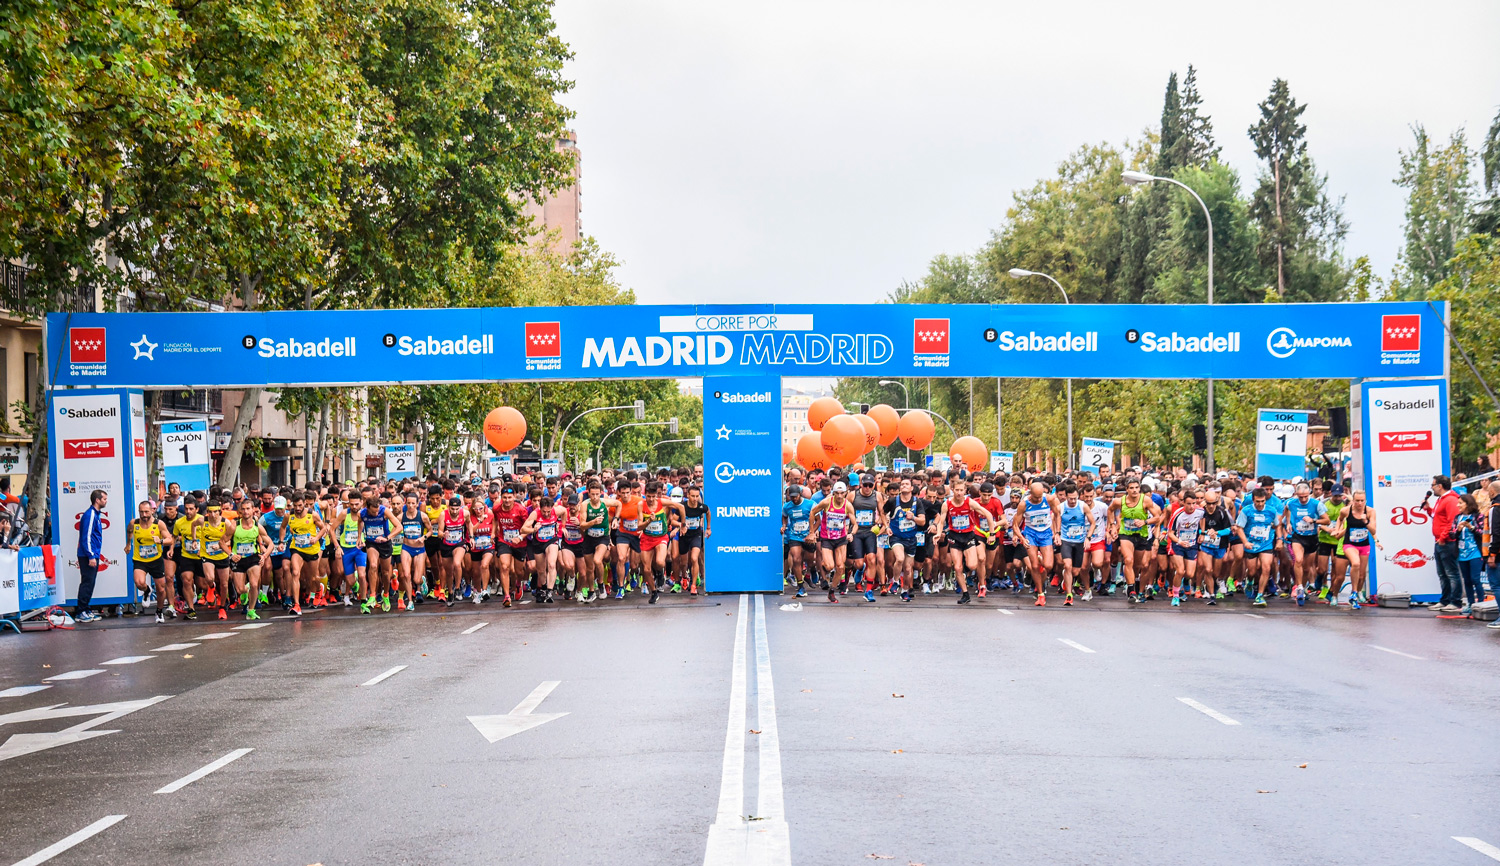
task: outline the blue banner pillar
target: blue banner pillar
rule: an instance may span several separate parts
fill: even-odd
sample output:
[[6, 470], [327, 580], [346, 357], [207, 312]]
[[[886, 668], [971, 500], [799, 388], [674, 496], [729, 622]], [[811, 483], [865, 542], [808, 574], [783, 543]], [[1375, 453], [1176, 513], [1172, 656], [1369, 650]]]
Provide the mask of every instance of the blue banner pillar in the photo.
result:
[[704, 377], [703, 381], [704, 501], [711, 509], [711, 535], [705, 542], [705, 575], [707, 592], [779, 592], [783, 583], [780, 537], [781, 380], [779, 376]]

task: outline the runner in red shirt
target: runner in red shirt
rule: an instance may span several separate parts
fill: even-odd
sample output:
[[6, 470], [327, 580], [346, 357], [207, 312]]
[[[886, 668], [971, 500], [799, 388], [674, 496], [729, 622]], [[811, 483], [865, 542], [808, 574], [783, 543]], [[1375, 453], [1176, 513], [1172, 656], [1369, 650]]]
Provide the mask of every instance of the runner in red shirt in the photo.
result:
[[524, 577], [523, 565], [526, 560], [526, 539], [523, 530], [528, 512], [526, 507], [517, 502], [515, 489], [508, 485], [502, 489], [499, 502], [491, 509], [498, 538], [496, 548], [496, 558], [498, 562], [505, 607], [512, 607], [511, 584], [511, 575], [515, 573], [517, 591]]

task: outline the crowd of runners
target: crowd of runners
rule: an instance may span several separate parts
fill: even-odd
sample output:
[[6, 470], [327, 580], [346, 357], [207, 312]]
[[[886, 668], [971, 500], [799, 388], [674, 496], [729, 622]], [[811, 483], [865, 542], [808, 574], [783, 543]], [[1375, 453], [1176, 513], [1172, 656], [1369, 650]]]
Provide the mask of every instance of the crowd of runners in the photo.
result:
[[[1275, 599], [1358, 608], [1368, 603], [1368, 564], [1383, 548], [1378, 521], [1362, 493], [1322, 479], [1289, 482], [1224, 473], [1202, 479], [1183, 470], [1159, 475], [1132, 471], [1119, 475], [968, 472], [961, 467], [947, 470], [787, 472], [781, 513], [785, 592], [801, 597], [814, 589], [836, 603], [852, 590], [866, 600], [952, 594], [961, 605], [999, 591], [1070, 606], [1100, 595], [1121, 595], [1133, 603], [1214, 604], [1237, 596], [1259, 608]], [[654, 604], [663, 592], [697, 595], [704, 589], [704, 545], [713, 530], [699, 467], [585, 474], [578, 478], [414, 479], [289, 488], [170, 490], [161, 502], [142, 501], [128, 527], [126, 552], [143, 605], [158, 618], [236, 615], [255, 620], [269, 606], [300, 616], [308, 608], [357, 607], [362, 614], [411, 610], [422, 604], [587, 604], [639, 594]], [[1482, 571], [1489, 510], [1467, 494], [1452, 505], [1464, 593], [1446, 591], [1440, 611], [1465, 614], [1486, 597]], [[85, 622], [95, 617], [81, 586], [77, 616]]]
[[[1121, 595], [1138, 604], [1164, 598], [1174, 607], [1193, 602], [1211, 606], [1236, 596], [1259, 608], [1280, 597], [1299, 606], [1315, 603], [1359, 609], [1368, 602], [1368, 562], [1383, 550], [1379, 523], [1363, 492], [1318, 478], [1288, 482], [1223, 473], [1204, 480], [1183, 470], [1161, 477], [1133, 471], [1118, 475], [970, 472], [960, 469], [892, 472], [788, 472], [782, 515], [786, 584], [801, 598], [814, 586], [835, 603], [852, 589], [870, 603], [888, 595], [911, 601], [915, 596], [952, 593], [960, 605], [998, 591], [1033, 596], [1035, 606], [1047, 606], [1049, 595], [1066, 607], [1102, 595]], [[1439, 612], [1466, 614], [1485, 597], [1482, 570], [1488, 510], [1471, 494], [1456, 497], [1454, 531], [1464, 595], [1444, 593]]]
[[[663, 592], [698, 594], [703, 590], [703, 543], [712, 534], [710, 511], [701, 498], [701, 467], [645, 473], [589, 473], [578, 479], [377, 481], [296, 489], [216, 489], [183, 493], [173, 487], [161, 502], [142, 501], [127, 530], [126, 552], [144, 608], [153, 608], [158, 622], [173, 616], [259, 619], [258, 610], [276, 606], [295, 616], [310, 608], [357, 606], [362, 614], [410, 610], [423, 603], [555, 604], [561, 598], [587, 605], [610, 595], [618, 601], [638, 592], [654, 604]], [[90, 619], [89, 600], [81, 595], [77, 616]], [[96, 507], [102, 509], [106, 494], [95, 492]]]

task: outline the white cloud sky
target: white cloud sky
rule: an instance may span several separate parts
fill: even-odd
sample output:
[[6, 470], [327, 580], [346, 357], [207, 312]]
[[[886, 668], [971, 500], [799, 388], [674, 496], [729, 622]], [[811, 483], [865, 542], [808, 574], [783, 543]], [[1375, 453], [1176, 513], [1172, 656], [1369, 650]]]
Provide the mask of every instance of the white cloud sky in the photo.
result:
[[1269, 2], [1257, 4], [909, 2], [812, 0], [727, 3], [678, 0], [557, 0], [558, 30], [577, 55], [567, 73], [578, 85], [563, 101], [574, 109], [583, 157], [583, 228], [624, 261], [621, 277], [645, 303], [855, 302], [879, 299], [905, 279], [919, 278], [933, 254], [973, 251], [1000, 225], [1015, 190], [1031, 186], [1081, 143], [1132, 139], [1158, 120], [1167, 73], [1193, 65], [1225, 159], [1251, 188], [1257, 166], [1246, 132], [1274, 77], [1288, 78], [1295, 98], [1305, 103], [1310, 152], [1347, 206], [1350, 256], [1368, 254], [1384, 277], [1400, 250], [1403, 195], [1391, 182], [1415, 121], [1441, 140], [1461, 125], [1478, 142], [1500, 106], [1500, 5], [1486, 0], [1432, 0], [1426, 3]]

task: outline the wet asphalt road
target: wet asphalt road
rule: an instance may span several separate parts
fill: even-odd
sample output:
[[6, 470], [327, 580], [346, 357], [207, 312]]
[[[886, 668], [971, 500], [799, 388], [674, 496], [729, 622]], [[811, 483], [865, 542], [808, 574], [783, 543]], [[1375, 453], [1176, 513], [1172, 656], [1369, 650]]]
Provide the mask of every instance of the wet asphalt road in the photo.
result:
[[[780, 611], [787, 598], [766, 597], [764, 629], [775, 686], [774, 731], [757, 718], [756, 620], [749, 604], [744, 813], [763, 803], [763, 737], [777, 735], [791, 862], [809, 864], [1154, 863], [1490, 863], [1454, 836], [1500, 845], [1499, 633], [1415, 611], [1272, 608], [1253, 618], [1245, 605], [1128, 608], [1112, 599], [1072, 609], [1034, 609], [1008, 596], [957, 609], [949, 599], [867, 604], [846, 601]], [[242, 631], [243, 620], [159, 625], [126, 618], [75, 631], [0, 636], [0, 693], [78, 669], [104, 672], [0, 699], [0, 736], [117, 730], [7, 758], [31, 737], [0, 744], [0, 863], [19, 861], [112, 814], [128, 817], [46, 861], [55, 864], [700, 863], [720, 804], [740, 599], [721, 597], [504, 610], [490, 605], [364, 617], [331, 611]], [[557, 681], [534, 712], [567, 714], [491, 744], [466, 717], [507, 714], [543, 683]], [[240, 748], [254, 750], [173, 793], [153, 792]], [[49, 718], [16, 718], [21, 712], [60, 705]], [[92, 714], [62, 717], [69, 707], [106, 705]], [[360, 685], [402, 664], [407, 667], [373, 685]]]

